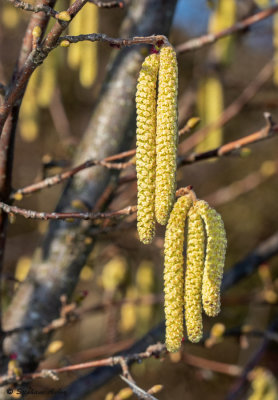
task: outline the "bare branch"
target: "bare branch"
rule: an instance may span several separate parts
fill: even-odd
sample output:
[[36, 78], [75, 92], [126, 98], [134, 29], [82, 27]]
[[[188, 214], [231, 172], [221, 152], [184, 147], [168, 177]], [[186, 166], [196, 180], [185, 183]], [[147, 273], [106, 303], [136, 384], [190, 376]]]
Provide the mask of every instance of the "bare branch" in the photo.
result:
[[178, 164], [181, 166], [194, 163], [195, 162], [216, 157], [220, 157], [229, 155], [247, 146], [272, 137], [278, 132], [278, 125], [274, 125], [271, 119], [271, 115], [268, 113], [263, 113], [266, 120], [266, 126], [260, 130], [256, 132], [246, 136], [234, 141], [232, 141], [219, 147], [205, 152], [199, 153], [193, 153], [187, 156], [184, 156], [179, 159]]
[[7, 203], [0, 202], [0, 209], [6, 213], [10, 214], [20, 215], [28, 219], [49, 220], [69, 220], [69, 222], [73, 219], [92, 220], [118, 217], [131, 215], [136, 212], [138, 206], [129, 206], [123, 209], [117, 211], [101, 213], [103, 212], [91, 213], [93, 212], [81, 213], [74, 212], [62, 213], [54, 212], [50, 213], [44, 212], [40, 212], [29, 210], [6, 204]]
[[107, 9], [114, 8], [124, 8], [126, 4], [124, 3], [126, 2], [118, 0], [110, 1], [104, 1], [94, 0], [90, 0], [88, 1], [96, 5], [97, 7], [102, 8], [109, 8]]
[[117, 47], [119, 48], [134, 45], [148, 44], [153, 45], [162, 44], [167, 42], [169, 40], [165, 36], [161, 35], [155, 35], [143, 37], [136, 37], [124, 39], [125, 38], [112, 38], [105, 34], [97, 33], [90, 34], [83, 34], [76, 36], [68, 36], [70, 35], [60, 37], [57, 43], [58, 46], [62, 41], [67, 41], [71, 43], [77, 43], [83, 41], [89, 41], [94, 42], [96, 41], [101, 42], [105, 42], [109, 43], [113, 47]]
[[35, 5], [25, 2], [21, 0], [7, 0], [14, 5], [14, 7], [22, 9], [26, 11], [30, 11], [36, 13], [40, 12], [44, 12], [47, 16], [51, 16], [55, 18], [58, 13], [58, 12], [53, 9], [52, 7], [42, 4]]
[[133, 362], [139, 362], [145, 359], [153, 357], [158, 357], [166, 352], [166, 348], [164, 344], [158, 343], [156, 345], [152, 345], [147, 348], [145, 352], [132, 354], [125, 356], [117, 356], [106, 358], [101, 360], [91, 361], [87, 362], [63, 367], [49, 370], [43, 370], [38, 372], [26, 374], [20, 377], [14, 377], [4, 376], [0, 377], [0, 386], [7, 385], [5, 384], [11, 383], [29, 381], [38, 378], [43, 378], [50, 377], [53, 373], [55, 377], [56, 376], [61, 373], [73, 371], [78, 371], [91, 368], [103, 366], [108, 366], [112, 367], [118, 365], [122, 367], [125, 376], [125, 366]]
[[242, 109], [255, 95], [258, 91], [272, 75], [273, 71], [273, 60], [270, 60], [262, 69], [256, 77], [244, 90], [238, 97], [238, 98], [227, 107], [216, 121], [202, 128], [191, 135], [188, 139], [183, 142], [181, 146], [184, 153], [190, 150], [199, 143], [200, 143], [210, 130], [219, 128], [223, 126], [239, 113]]
[[192, 39], [180, 45], [176, 46], [176, 51], [178, 54], [190, 51], [199, 49], [207, 45], [215, 43], [218, 40], [222, 38], [244, 30], [254, 24], [268, 18], [274, 14], [278, 11], [278, 5], [275, 5], [257, 13], [243, 20], [238, 22], [232, 26], [221, 31], [215, 34], [211, 33], [197, 38]]

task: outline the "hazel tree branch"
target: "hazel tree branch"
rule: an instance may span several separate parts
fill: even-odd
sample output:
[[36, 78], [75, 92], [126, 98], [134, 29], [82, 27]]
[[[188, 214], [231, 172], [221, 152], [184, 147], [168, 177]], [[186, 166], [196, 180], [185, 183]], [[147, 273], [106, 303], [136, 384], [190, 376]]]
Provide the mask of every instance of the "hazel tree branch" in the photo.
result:
[[39, 4], [35, 5], [25, 2], [21, 0], [8, 0], [15, 8], [19, 8], [24, 10], [27, 11], [34, 12], [32, 13], [44, 12], [47, 16], [51, 16], [55, 18], [58, 14], [58, 12], [56, 11], [51, 7], [47, 5], [43, 4]]
[[[72, 177], [85, 169], [95, 166], [103, 166], [109, 169], [121, 170], [126, 168], [133, 164], [133, 160], [117, 163], [109, 162], [132, 156], [136, 154], [136, 149], [131, 150], [107, 157], [102, 160], [88, 160], [85, 162], [64, 172], [54, 175], [43, 180], [16, 190], [11, 194], [11, 199], [19, 199], [22, 194], [22, 196], [33, 193], [48, 187], [51, 187], [64, 181]], [[204, 160], [230, 155], [244, 147], [255, 143], [262, 140], [269, 139], [278, 132], [278, 125], [274, 124], [271, 119], [271, 114], [265, 113], [264, 115], [267, 122], [266, 126], [259, 131], [211, 150], [199, 153], [191, 153], [190, 155], [178, 157], [178, 167]], [[184, 128], [179, 131], [180, 135], [185, 133]], [[135, 180], [135, 175], [131, 178]], [[126, 184], [126, 179], [122, 182]]]
[[[264, 128], [256, 132], [234, 141], [230, 142], [212, 150], [197, 154], [194, 153], [188, 156], [179, 158], [178, 163], [179, 167], [199, 161], [218, 157], [227, 156], [239, 150], [243, 147], [271, 138], [278, 132], [278, 125], [274, 124], [270, 113], [266, 112], [264, 116], [266, 120], [266, 124]], [[4, 212], [24, 216], [25, 218], [45, 220], [54, 219], [72, 219], [70, 218], [89, 220], [94, 220], [100, 218], [113, 218], [120, 215], [129, 215], [137, 211], [136, 206], [130, 206], [124, 209], [108, 213], [49, 213], [23, 209], [15, 206], [11, 206], [3, 202], [0, 202], [0, 207]], [[126, 152], [111, 156], [101, 161], [90, 160], [70, 170], [46, 179], [42, 181], [17, 191], [13, 194], [13, 198], [16, 198], [16, 194], [22, 194], [32, 193], [45, 187], [52, 186], [65, 180], [83, 170], [92, 166], [99, 165], [109, 168], [113, 168], [114, 164], [107, 161], [134, 154], [134, 149]], [[126, 168], [131, 162], [115, 164], [116, 169]]]
[[88, 1], [96, 5], [97, 7], [102, 8], [108, 8], [106, 9], [115, 8], [124, 8], [126, 4], [124, 3], [126, 2], [118, 0], [110, 1], [104, 1], [94, 0], [90, 0]]
[[214, 122], [200, 129], [195, 132], [186, 140], [182, 144], [182, 152], [186, 152], [191, 150], [195, 146], [200, 143], [205, 136], [213, 129], [216, 129], [225, 125], [240, 112], [243, 108], [256, 94], [259, 90], [267, 81], [272, 76], [273, 70], [273, 60], [270, 60], [260, 71], [256, 77], [243, 91], [223, 112], [218, 119]]
[[207, 34], [197, 38], [194, 38], [180, 45], [176, 46], [176, 53], [180, 54], [185, 52], [199, 49], [207, 45], [214, 43], [220, 39], [244, 30], [249, 27], [265, 19], [270, 17], [278, 11], [278, 5], [273, 5], [275, 6], [270, 7], [242, 20], [238, 22], [232, 26], [214, 34], [213, 33]]

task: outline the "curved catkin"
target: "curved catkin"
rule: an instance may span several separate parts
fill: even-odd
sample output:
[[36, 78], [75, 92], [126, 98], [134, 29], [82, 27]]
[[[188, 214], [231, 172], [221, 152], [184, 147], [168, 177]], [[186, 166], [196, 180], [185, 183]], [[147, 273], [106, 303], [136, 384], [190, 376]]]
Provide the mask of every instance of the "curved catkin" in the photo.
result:
[[183, 334], [183, 315], [184, 293], [184, 259], [183, 255], [185, 222], [188, 211], [192, 203], [190, 196], [183, 196], [178, 199], [174, 206], [169, 219], [166, 230], [164, 250], [165, 259], [164, 276], [165, 307], [166, 329], [166, 344], [167, 350], [171, 352], [178, 351], [180, 347]]
[[188, 216], [187, 247], [186, 269], [185, 288], [185, 319], [187, 330], [188, 338], [191, 342], [195, 343], [199, 342], [203, 335], [202, 314], [202, 285], [204, 265], [205, 249], [205, 230], [203, 222], [195, 207], [191, 207]]
[[152, 54], [146, 58], [142, 65], [137, 86], [136, 98], [137, 120], [136, 163], [138, 193], [137, 198], [137, 228], [140, 240], [146, 244], [150, 243], [154, 237], [155, 219], [155, 213], [154, 209], [155, 199], [155, 177], [156, 155], [155, 143], [156, 129], [156, 92], [157, 78], [159, 63], [159, 54]]
[[166, 224], [174, 202], [176, 185], [176, 168], [177, 136], [178, 132], [177, 125], [177, 95], [178, 75], [176, 55], [174, 49], [170, 46], [163, 46], [160, 51], [159, 84], [158, 89], [157, 112], [157, 125], [156, 148], [156, 176], [155, 199], [155, 212], [157, 221], [162, 225]]
[[207, 243], [205, 263], [202, 290], [202, 302], [205, 313], [209, 316], [216, 316], [220, 311], [220, 290], [222, 279], [225, 260], [226, 249], [227, 243], [225, 229], [221, 216], [204, 201], [200, 200], [196, 202], [196, 206], [205, 224], [207, 237]]

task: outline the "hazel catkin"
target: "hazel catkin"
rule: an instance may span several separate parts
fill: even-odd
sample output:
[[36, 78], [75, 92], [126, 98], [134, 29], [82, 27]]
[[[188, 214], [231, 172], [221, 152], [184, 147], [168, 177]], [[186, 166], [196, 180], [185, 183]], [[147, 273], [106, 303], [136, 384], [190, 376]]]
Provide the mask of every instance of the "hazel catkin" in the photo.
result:
[[220, 311], [220, 292], [224, 266], [227, 243], [225, 229], [221, 216], [204, 201], [199, 199], [195, 204], [205, 224], [207, 237], [207, 243], [202, 290], [202, 297], [203, 309], [208, 316], [216, 316]]
[[155, 185], [156, 151], [155, 147], [156, 127], [156, 91], [159, 62], [159, 54], [153, 54], [144, 59], [138, 80], [136, 96], [137, 122], [136, 160], [137, 184], [138, 191], [137, 200], [137, 227], [140, 240], [146, 244], [150, 243], [153, 239], [155, 224]]
[[205, 232], [203, 222], [195, 207], [193, 205], [188, 214], [187, 245], [186, 267], [185, 288], [185, 319], [188, 337], [191, 342], [199, 342], [203, 335], [202, 314], [202, 285], [204, 265], [205, 247]]
[[183, 255], [185, 222], [188, 211], [192, 203], [192, 200], [190, 196], [182, 196], [176, 202], [170, 216], [166, 229], [164, 251], [165, 256], [164, 277], [165, 306], [166, 328], [166, 344], [167, 350], [173, 352], [179, 350], [183, 334], [183, 316], [184, 294], [184, 259]]
[[157, 107], [157, 123], [156, 146], [156, 173], [155, 196], [155, 212], [157, 221], [162, 225], [166, 224], [174, 202], [176, 185], [176, 168], [177, 136], [178, 132], [177, 125], [177, 97], [178, 75], [176, 55], [175, 50], [169, 45], [161, 47], [160, 54], [159, 78]]

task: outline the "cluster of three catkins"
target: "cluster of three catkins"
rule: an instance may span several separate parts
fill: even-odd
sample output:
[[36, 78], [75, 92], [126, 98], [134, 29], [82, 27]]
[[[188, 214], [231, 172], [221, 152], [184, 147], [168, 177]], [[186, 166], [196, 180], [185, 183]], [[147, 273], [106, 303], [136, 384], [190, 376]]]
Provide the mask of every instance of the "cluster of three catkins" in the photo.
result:
[[155, 218], [162, 226], [167, 223], [175, 198], [176, 180], [177, 126], [177, 92], [178, 76], [176, 55], [173, 48], [169, 45], [165, 45], [161, 49], [159, 54], [152, 54], [146, 58], [142, 65], [138, 81], [136, 97], [137, 117], [137, 140], [136, 163], [138, 194], [137, 227], [140, 240], [147, 245], [153, 239], [155, 227]]

